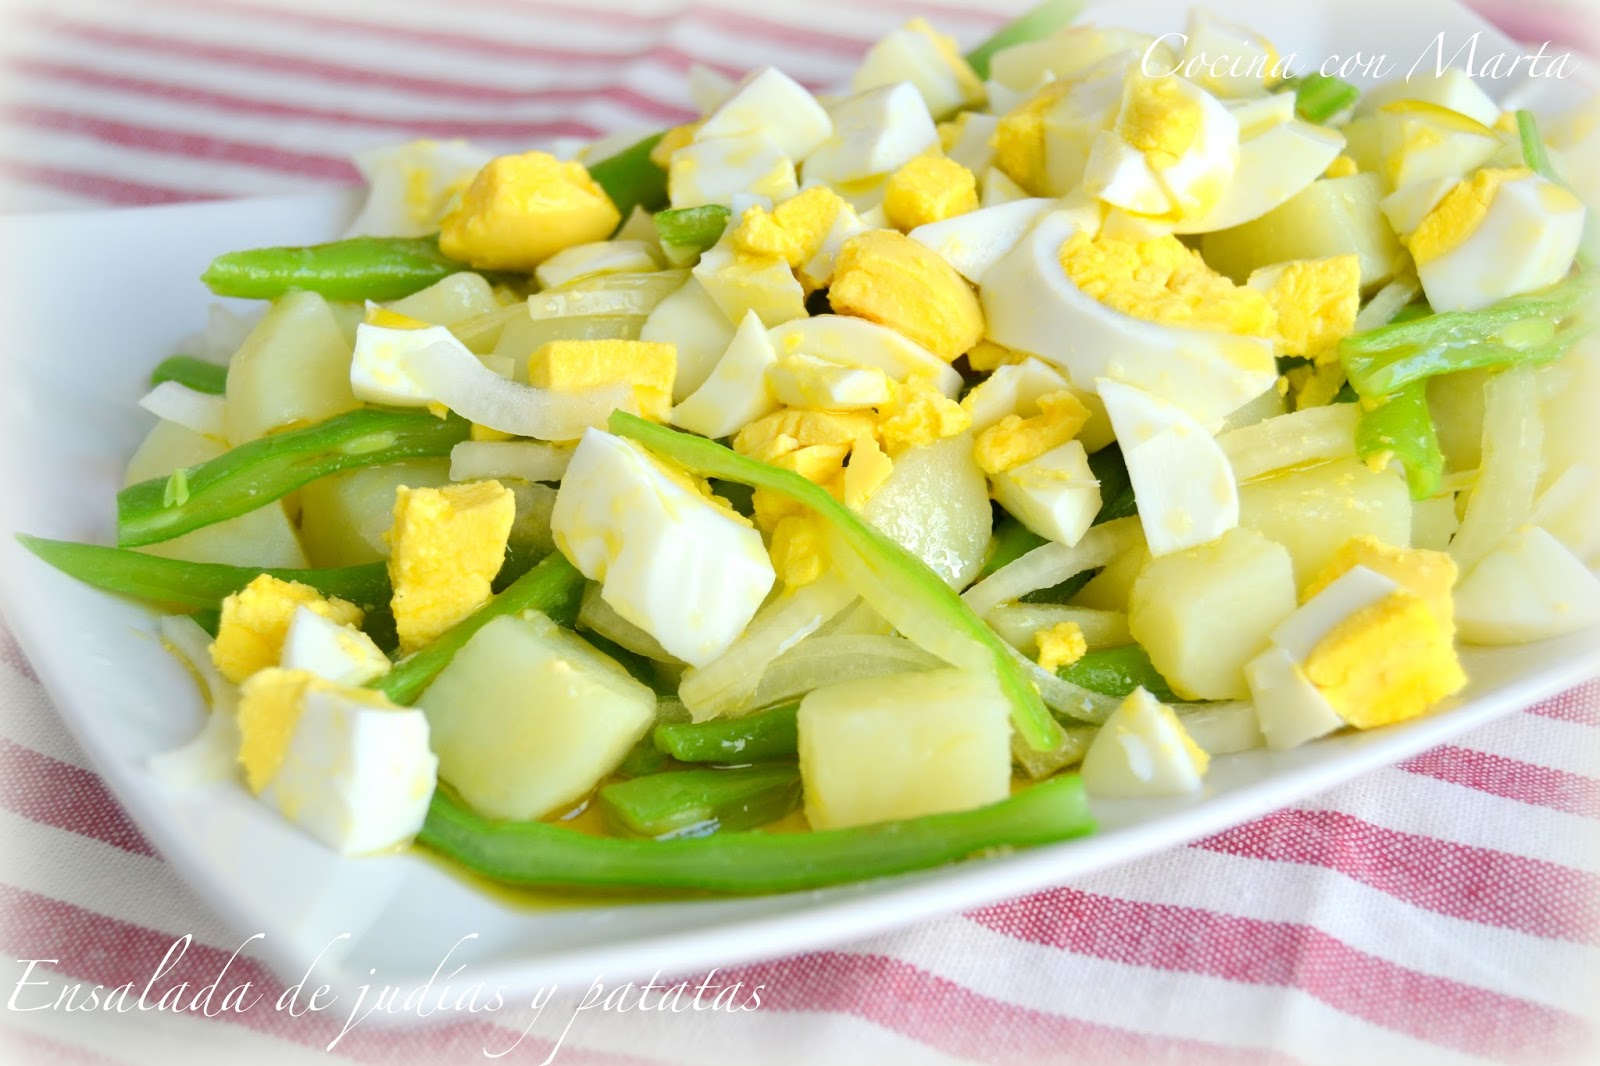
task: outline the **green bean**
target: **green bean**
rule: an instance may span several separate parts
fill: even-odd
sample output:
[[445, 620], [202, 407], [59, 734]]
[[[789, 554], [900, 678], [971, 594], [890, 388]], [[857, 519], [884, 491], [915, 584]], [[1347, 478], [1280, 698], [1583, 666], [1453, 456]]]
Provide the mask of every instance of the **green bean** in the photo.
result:
[[179, 354], [169, 357], [158, 364], [151, 374], [150, 382], [153, 387], [168, 381], [174, 381], [196, 391], [212, 395], [224, 395], [228, 367], [190, 356]]
[[1052, 750], [1060, 743], [1061, 731], [1029, 679], [1014, 661], [1014, 653], [927, 564], [868, 524], [822, 488], [799, 475], [739, 455], [721, 444], [654, 424], [622, 411], [615, 411], [608, 422], [612, 433], [637, 441], [651, 451], [704, 476], [739, 482], [783, 495], [821, 515], [849, 557], [834, 553], [840, 566], [856, 565], [858, 590], [875, 609], [917, 614], [924, 625], [923, 639], [940, 646], [934, 651], [957, 665], [991, 670], [1011, 707], [1013, 724], [1025, 741], [1036, 750]]
[[228, 253], [214, 259], [200, 279], [218, 296], [275, 299], [292, 290], [309, 290], [336, 301], [395, 300], [416, 292], [454, 273], [470, 269], [467, 265], [444, 255], [439, 249], [437, 235], [422, 238], [356, 237], [317, 245], [270, 247]]
[[391, 672], [371, 685], [395, 703], [406, 706], [414, 701], [473, 635], [492, 619], [529, 610], [537, 610], [569, 625], [575, 617], [578, 597], [583, 584], [582, 575], [558, 552], [553, 552], [471, 615], [457, 624], [431, 643], [396, 662]]
[[731, 209], [721, 205], [710, 204], [696, 207], [660, 211], [655, 217], [656, 229], [663, 246], [685, 253], [699, 253], [715, 244], [722, 236], [731, 218]]
[[1036, 548], [1042, 546], [1046, 540], [1029, 530], [1015, 517], [1002, 510], [999, 518], [994, 524], [993, 538], [989, 554], [979, 575], [979, 579], [986, 577]]
[[1164, 703], [1174, 702], [1177, 698], [1166, 681], [1156, 669], [1144, 648], [1136, 643], [1111, 648], [1091, 649], [1075, 662], [1057, 670], [1059, 676], [1080, 686], [1121, 700], [1141, 686]]
[[792, 702], [736, 718], [719, 718], [697, 723], [673, 723], [658, 725], [653, 732], [653, 740], [657, 749], [681, 762], [742, 764], [794, 759], [798, 750], [797, 724], [798, 702]]
[[1099, 482], [1102, 504], [1093, 522], [1096, 525], [1137, 514], [1137, 504], [1128, 469], [1119, 445], [1113, 442], [1088, 456], [1088, 464], [1091, 471]]
[[1378, 406], [1363, 410], [1357, 425], [1356, 438], [1357, 451], [1362, 460], [1375, 461], [1392, 457], [1398, 459], [1404, 467], [1412, 498], [1418, 500], [1430, 499], [1437, 493], [1443, 474], [1444, 458], [1426, 396], [1426, 381], [1416, 381], [1381, 402]]
[[636, 205], [652, 212], [666, 205], [667, 199], [667, 174], [649, 158], [652, 151], [665, 134], [658, 133], [645, 138], [633, 145], [588, 167], [591, 176], [605, 191], [619, 211], [625, 224]]
[[995, 34], [968, 53], [965, 58], [980, 78], [988, 79], [990, 71], [990, 64], [995, 54], [1007, 48], [1044, 38], [1069, 24], [1077, 18], [1084, 5], [1082, 0], [1047, 0], [999, 29]]
[[1325, 123], [1337, 115], [1355, 106], [1360, 97], [1360, 90], [1354, 85], [1335, 77], [1318, 73], [1314, 73], [1288, 80], [1285, 84], [1295, 92], [1297, 115], [1306, 121], [1319, 124]]
[[349, 412], [309, 427], [274, 434], [236, 447], [208, 462], [127, 487], [118, 494], [118, 545], [130, 548], [160, 542], [259, 508], [318, 478], [357, 467], [376, 466], [411, 458], [447, 456], [455, 444], [468, 438], [469, 423], [455, 416], [443, 420], [424, 412], [367, 409]]
[[370, 611], [387, 605], [391, 593], [384, 563], [325, 569], [258, 568], [167, 559], [132, 550], [41, 538], [19, 534], [18, 541], [36, 556], [66, 574], [95, 587], [138, 599], [169, 609], [186, 612], [218, 608], [223, 598], [242, 589], [262, 573], [312, 586], [325, 595], [338, 597]]
[[443, 789], [436, 790], [418, 842], [493, 880], [523, 886], [682, 889], [732, 893], [796, 891], [924, 869], [998, 849], [1058, 842], [1092, 832], [1095, 826], [1078, 776], [1069, 774], [1029, 787], [997, 803], [977, 809], [859, 827], [798, 833], [773, 833], [751, 830], [661, 841], [599, 837], [543, 822], [494, 822], [476, 815]]
[[599, 801], [609, 823], [633, 835], [659, 838], [706, 835], [712, 832], [744, 830], [777, 821], [799, 808], [801, 794], [799, 770], [793, 763], [725, 770], [700, 769], [658, 773], [604, 786], [598, 792]]

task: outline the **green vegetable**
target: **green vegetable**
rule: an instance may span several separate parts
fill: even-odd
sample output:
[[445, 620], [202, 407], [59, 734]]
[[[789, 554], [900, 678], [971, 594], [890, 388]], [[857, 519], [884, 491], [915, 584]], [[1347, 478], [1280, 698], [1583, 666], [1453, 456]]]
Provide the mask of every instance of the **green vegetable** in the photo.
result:
[[1084, 7], [1083, 0], [1047, 0], [999, 29], [995, 34], [968, 53], [965, 58], [980, 78], [985, 79], [989, 77], [991, 61], [995, 54], [1007, 48], [1046, 37], [1074, 21]]
[[1323, 123], [1354, 106], [1360, 98], [1360, 90], [1355, 86], [1336, 77], [1315, 73], [1288, 80], [1285, 85], [1293, 88], [1296, 98], [1296, 109], [1298, 116], [1309, 122]]
[[217, 608], [225, 597], [240, 590], [262, 573], [312, 586], [325, 595], [339, 597], [368, 610], [386, 607], [390, 597], [390, 583], [383, 563], [328, 569], [265, 569], [167, 559], [127, 549], [17, 535], [20, 543], [36, 556], [70, 576], [104, 590], [140, 599], [166, 608], [186, 612]]
[[664, 134], [656, 133], [627, 148], [588, 167], [590, 175], [605, 191], [619, 211], [625, 224], [636, 205], [653, 212], [667, 203], [667, 173], [650, 159], [650, 154]]
[[860, 827], [789, 834], [752, 830], [662, 841], [597, 837], [543, 822], [493, 822], [477, 816], [442, 789], [436, 791], [417, 841], [492, 879], [518, 885], [691, 889], [731, 893], [794, 891], [924, 869], [996, 849], [1052, 843], [1093, 832], [1094, 823], [1079, 779], [1073, 774], [1037, 784], [995, 804], [978, 809]]
[[1356, 439], [1357, 451], [1362, 460], [1371, 462], [1391, 457], [1398, 459], [1405, 469], [1412, 498], [1416, 500], [1430, 499], [1437, 494], [1445, 462], [1426, 396], [1427, 383], [1423, 380], [1412, 383], [1372, 408], [1363, 410], [1357, 426]]
[[1014, 662], [1014, 653], [928, 565], [863, 521], [821, 487], [796, 474], [740, 456], [718, 443], [659, 426], [622, 411], [613, 412], [608, 425], [613, 433], [637, 441], [648, 449], [703, 476], [721, 478], [776, 492], [814, 510], [827, 521], [840, 546], [855, 555], [851, 561], [834, 554], [841, 566], [858, 562], [885, 591], [886, 602], [872, 604], [882, 613], [891, 594], [895, 613], [917, 617], [923, 626], [921, 640], [908, 632], [911, 639], [940, 645], [929, 650], [966, 668], [991, 670], [1011, 705], [1014, 726], [1025, 741], [1037, 750], [1052, 750], [1060, 744], [1061, 731], [1023, 670]]
[[164, 360], [152, 371], [150, 382], [153, 387], [168, 381], [175, 381], [193, 390], [211, 395], [224, 395], [228, 368], [189, 355], [172, 355]]
[[1543, 363], [1558, 359], [1593, 327], [1597, 284], [1592, 272], [1580, 272], [1540, 292], [1512, 297], [1478, 311], [1445, 312], [1399, 322], [1349, 336], [1340, 342], [1339, 353], [1353, 387], [1365, 400], [1380, 400], [1429, 377], [1469, 369]]
[[1044, 544], [1046, 540], [1026, 528], [1021, 522], [1004, 510], [999, 510], [999, 517], [994, 525], [993, 540], [989, 554], [979, 575], [980, 580]]
[[744, 764], [796, 758], [798, 749], [797, 724], [798, 701], [735, 718], [718, 718], [698, 723], [678, 723], [658, 725], [653, 732], [653, 742], [659, 750], [681, 762]]
[[635, 835], [659, 838], [705, 835], [719, 830], [732, 831], [746, 829], [776, 821], [798, 808], [801, 796], [799, 768], [792, 763], [730, 770], [690, 770], [654, 774], [608, 785], [599, 790], [599, 801], [610, 822]]
[[134, 547], [163, 541], [259, 508], [320, 477], [358, 467], [375, 466], [411, 458], [448, 456], [454, 445], [468, 438], [469, 423], [456, 416], [442, 420], [428, 413], [370, 409], [350, 412], [302, 429], [281, 432], [235, 447], [217, 458], [184, 471], [177, 492], [172, 478], [158, 478], [128, 486], [118, 494], [118, 545]]
[[1144, 648], [1137, 644], [1129, 644], [1124, 646], [1091, 650], [1075, 662], [1058, 670], [1059, 676], [1084, 688], [1119, 699], [1126, 697], [1139, 687], [1143, 687], [1163, 703], [1175, 702], [1176, 697], [1165, 680], [1155, 668]]
[[1119, 445], [1113, 443], [1088, 456], [1088, 464], [1091, 471], [1099, 482], [1102, 501], [1102, 506], [1092, 523], [1096, 525], [1137, 514], [1137, 504], [1130, 476]]
[[582, 575], [558, 552], [553, 552], [471, 615], [457, 624], [431, 643], [397, 662], [389, 673], [371, 685], [397, 704], [409, 705], [420, 695], [467, 641], [492, 619], [529, 610], [538, 611], [567, 626], [574, 623], [583, 581]]
[[421, 290], [451, 274], [469, 269], [467, 265], [447, 257], [439, 250], [437, 236], [420, 238], [356, 237], [317, 245], [272, 247], [228, 253], [214, 259], [200, 279], [218, 296], [274, 299], [296, 289], [313, 291], [332, 301], [395, 300]]
[[665, 769], [669, 761], [669, 757], [655, 746], [648, 737], [636, 744], [629, 752], [617, 769], [621, 773], [629, 777], [639, 777], [659, 773]]
[[664, 210], [655, 215], [654, 221], [662, 244], [686, 253], [698, 253], [713, 246], [722, 236], [731, 218], [731, 209], [721, 205], [712, 204], [688, 208]]

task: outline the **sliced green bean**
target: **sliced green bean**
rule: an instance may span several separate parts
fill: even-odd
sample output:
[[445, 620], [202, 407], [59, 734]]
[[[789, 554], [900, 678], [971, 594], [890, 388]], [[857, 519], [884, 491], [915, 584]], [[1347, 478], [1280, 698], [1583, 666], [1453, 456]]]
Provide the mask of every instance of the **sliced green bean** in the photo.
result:
[[118, 545], [132, 547], [160, 542], [259, 508], [318, 478], [357, 467], [376, 466], [411, 458], [448, 456], [454, 445], [468, 438], [469, 423], [455, 416], [443, 420], [424, 412], [367, 409], [349, 412], [309, 427], [274, 434], [236, 447], [209, 462], [124, 488], [118, 495]]
[[793, 763], [725, 770], [700, 769], [657, 773], [601, 787], [598, 799], [610, 823], [631, 834], [659, 839], [747, 829], [777, 821], [799, 808], [801, 796], [799, 769]]
[[1091, 471], [1099, 482], [1102, 504], [1092, 524], [1097, 525], [1137, 514], [1137, 502], [1126, 463], [1119, 445], [1113, 442], [1088, 456], [1088, 464]]
[[522, 886], [680, 889], [732, 893], [796, 891], [924, 869], [999, 849], [1054, 843], [1093, 832], [1094, 823], [1078, 776], [1070, 774], [1031, 786], [997, 803], [977, 809], [859, 827], [798, 833], [773, 833], [751, 830], [661, 841], [599, 837], [543, 822], [494, 822], [473, 813], [442, 788], [436, 791], [418, 842], [495, 881]]
[[1090, 650], [1075, 662], [1057, 670], [1059, 676], [1080, 686], [1113, 698], [1125, 698], [1140, 686], [1165, 703], [1175, 702], [1177, 698], [1151, 661], [1145, 649], [1136, 643], [1123, 646]]
[[588, 166], [589, 174], [605, 191], [619, 211], [625, 224], [636, 205], [652, 212], [666, 205], [667, 199], [667, 174], [649, 158], [652, 151], [664, 135], [658, 132], [615, 154]]
[[213, 395], [223, 395], [226, 387], [227, 367], [191, 356], [179, 354], [171, 356], [159, 363], [152, 372], [150, 382], [153, 387], [168, 381], [174, 381], [195, 391]]
[[1323, 124], [1337, 115], [1354, 107], [1360, 98], [1360, 90], [1354, 85], [1335, 77], [1318, 73], [1314, 73], [1288, 80], [1286, 86], [1292, 88], [1296, 97], [1296, 111], [1300, 118], [1312, 123]]
[[690, 208], [663, 210], [654, 219], [658, 235], [663, 245], [687, 253], [699, 253], [713, 246], [722, 236], [731, 218], [730, 208], [721, 205], [709, 204]]
[[966, 59], [980, 78], [985, 79], [989, 77], [991, 62], [995, 54], [1007, 48], [1044, 38], [1073, 22], [1084, 8], [1083, 0], [1047, 0], [1002, 27], [998, 31], [967, 54]]
[[658, 725], [653, 732], [654, 745], [662, 752], [681, 762], [743, 764], [795, 759], [798, 748], [797, 725], [798, 701], [735, 718], [719, 718], [697, 723], [677, 723]]
[[454, 273], [470, 269], [468, 265], [443, 255], [436, 236], [417, 238], [359, 236], [316, 245], [258, 248], [229, 253], [215, 258], [200, 279], [218, 296], [264, 299], [275, 299], [293, 290], [308, 290], [335, 301], [394, 300], [415, 293]]
[[1046, 540], [1028, 529], [1012, 515], [1002, 510], [999, 519], [995, 521], [991, 549], [978, 578], [986, 577], [1036, 548], [1046, 544]]
[[1426, 396], [1426, 381], [1417, 381], [1405, 387], [1376, 406], [1362, 411], [1356, 430], [1357, 454], [1365, 461], [1376, 461], [1391, 457], [1398, 460], [1404, 467], [1412, 499], [1420, 500], [1431, 499], [1437, 492], [1442, 479], [1445, 461]]

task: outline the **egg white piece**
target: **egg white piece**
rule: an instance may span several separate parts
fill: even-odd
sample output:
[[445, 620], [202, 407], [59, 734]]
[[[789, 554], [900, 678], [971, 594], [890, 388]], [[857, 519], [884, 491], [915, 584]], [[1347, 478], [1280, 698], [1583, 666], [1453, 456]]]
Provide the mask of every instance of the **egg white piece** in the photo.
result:
[[975, 435], [1013, 414], [1026, 418], [1037, 414], [1037, 400], [1042, 396], [1070, 388], [1067, 380], [1054, 368], [1036, 358], [1027, 358], [1023, 362], [998, 366], [987, 378], [972, 389], [962, 401], [971, 418], [971, 430]]
[[307, 671], [333, 683], [360, 687], [386, 674], [391, 666], [390, 661], [367, 634], [353, 626], [338, 624], [302, 605], [294, 611], [286, 633], [280, 663], [283, 669]]
[[1376, 114], [1378, 137], [1388, 188], [1399, 189], [1414, 182], [1443, 177], [1458, 179], [1487, 164], [1502, 150], [1503, 142], [1493, 130], [1457, 112], [1428, 102], [1407, 99], [1394, 102], [1379, 108]]
[[421, 710], [393, 707], [376, 694], [356, 689], [313, 689], [306, 696], [281, 766], [260, 797], [288, 818], [343, 855], [367, 855], [407, 844], [421, 827], [436, 784], [437, 760], [430, 749], [427, 719]]
[[754, 311], [749, 311], [718, 362], [701, 386], [671, 410], [671, 420], [674, 425], [712, 439], [729, 436], [744, 426], [776, 410], [780, 403], [767, 378], [768, 371], [776, 362], [776, 355], [766, 329]]
[[1344, 135], [1325, 127], [1295, 119], [1288, 122], [1273, 124], [1240, 141], [1237, 167], [1219, 199], [1207, 210], [1179, 220], [1171, 229], [1178, 234], [1206, 233], [1238, 226], [1267, 214], [1318, 179], [1345, 148]]
[[1029, 198], [1029, 194], [1012, 179], [997, 167], [991, 166], [980, 177], [980, 204], [983, 209]]
[[1454, 179], [1446, 177], [1418, 181], [1402, 187], [1387, 195], [1380, 203], [1380, 208], [1398, 237], [1407, 242], [1423, 221], [1457, 184]]
[[805, 88], [777, 68], [766, 67], [752, 74], [708, 116], [695, 135], [696, 141], [753, 134], [765, 134], [790, 159], [802, 159], [832, 134], [833, 123], [827, 112]]
[[676, 475], [634, 443], [593, 428], [581, 439], [556, 498], [550, 524], [558, 547], [586, 577], [601, 583], [601, 596], [618, 614], [656, 639], [666, 651], [694, 666], [702, 666], [721, 655], [745, 629], [777, 578], [759, 533], [739, 516], [700, 493], [685, 475]]
[[802, 175], [808, 181], [845, 184], [892, 172], [927, 149], [938, 145], [938, 134], [931, 114], [916, 86], [907, 81], [853, 95], [830, 109], [835, 132], [803, 160]]
[[535, 276], [541, 288], [550, 289], [584, 278], [613, 273], [643, 273], [657, 270], [661, 267], [643, 240], [610, 240], [571, 246], [561, 250], [536, 267]]
[[351, 368], [351, 386], [356, 397], [364, 401], [392, 406], [417, 407], [436, 402], [436, 398], [409, 368], [409, 360], [416, 353], [435, 345], [458, 348], [476, 362], [477, 358], [444, 326], [432, 326], [418, 329], [398, 328], [362, 323], [357, 328]]
[[729, 321], [741, 322], [747, 312], [754, 311], [768, 327], [772, 327], [806, 316], [804, 289], [786, 262], [775, 257], [765, 258], [742, 256], [725, 241], [704, 252], [691, 273]]
[[1266, 95], [1229, 99], [1224, 101], [1239, 127], [1241, 142], [1274, 126], [1293, 121], [1296, 116], [1294, 92], [1278, 92]]
[[694, 62], [687, 72], [687, 89], [692, 103], [703, 114], [710, 114], [731, 97], [738, 87], [736, 82], [713, 68]]
[[904, 382], [914, 376], [929, 379], [946, 396], [954, 398], [962, 387], [961, 375], [948, 364], [897, 331], [857, 317], [834, 315], [819, 315], [792, 320], [772, 329], [769, 335], [778, 358], [800, 354], [843, 366], [855, 366], [880, 369], [895, 381]]
[[1487, 127], [1493, 127], [1501, 115], [1501, 109], [1491, 96], [1465, 71], [1458, 67], [1449, 67], [1441, 73], [1425, 68], [1406, 78], [1396, 78], [1373, 87], [1364, 93], [1358, 109], [1363, 114], [1373, 112], [1390, 103], [1401, 100], [1418, 100], [1437, 105], [1466, 116]]
[[673, 152], [668, 170], [669, 200], [673, 208], [685, 208], [712, 204], [729, 205], [737, 194], [752, 193], [778, 199], [793, 195], [798, 188], [794, 162], [772, 137], [761, 131], [730, 136], [700, 139]]
[[1086, 752], [1080, 771], [1085, 789], [1095, 798], [1136, 798], [1178, 796], [1200, 790], [1209, 760], [1188, 735], [1177, 715], [1142, 688], [1136, 690], [1107, 718]]
[[1285, 750], [1326, 735], [1343, 727], [1345, 723], [1303, 672], [1298, 662], [1280, 646], [1272, 645], [1245, 665], [1245, 673], [1259, 725], [1267, 746], [1274, 750]]
[[1256, 96], [1262, 92], [1267, 77], [1273, 74], [1280, 58], [1271, 43], [1251, 30], [1200, 8], [1192, 8], [1189, 15], [1182, 62], [1195, 64], [1196, 73], [1192, 76], [1204, 89], [1219, 96], [1235, 98]]
[[1509, 537], [1465, 575], [1455, 591], [1455, 620], [1462, 640], [1476, 645], [1518, 644], [1567, 634], [1600, 624], [1600, 579], [1560, 541], [1539, 526], [1528, 526]]
[[991, 479], [994, 498], [1027, 528], [1041, 537], [1070, 546], [1075, 545], [1090, 527], [1102, 504], [1099, 483], [1088, 465], [1087, 454], [1081, 441], [1071, 440], [1015, 468], [993, 475]]
[[887, 374], [876, 368], [845, 366], [803, 354], [794, 354], [776, 362], [767, 372], [768, 382], [781, 405], [827, 410], [857, 410], [885, 405], [893, 399], [893, 390]]
[[1228, 458], [1209, 431], [1182, 408], [1148, 392], [1120, 382], [1103, 379], [1095, 384], [1122, 449], [1139, 510], [1139, 516], [1152, 557], [1160, 557], [1210, 542], [1238, 525], [1239, 509], [1237, 486]]
[[1216, 97], [1181, 77], [1169, 77], [1165, 82], [1190, 104], [1199, 107], [1200, 121], [1193, 143], [1170, 165], [1157, 170], [1147, 158], [1111, 130], [1097, 134], [1083, 176], [1085, 191], [1129, 212], [1154, 215], [1173, 214], [1179, 218], [1209, 212], [1237, 171], [1240, 159], [1240, 137], [1237, 119]]
[[999, 116], [975, 111], [967, 113], [961, 121], [960, 133], [946, 152], [946, 156], [975, 174], [981, 174], [992, 164], [994, 157], [993, 139], [999, 124]]
[[1355, 566], [1330, 583], [1302, 605], [1273, 631], [1271, 638], [1274, 645], [1281, 648], [1298, 664], [1308, 659], [1318, 644], [1338, 625], [1353, 614], [1382, 601], [1401, 588], [1395, 581], [1365, 566]]
[[970, 282], [979, 283], [984, 272], [1016, 245], [1034, 223], [1057, 202], [1043, 198], [1027, 198], [992, 207], [984, 208], [913, 228], [908, 236], [941, 255], [953, 268]]
[[[844, 244], [853, 237], [872, 228], [881, 228], [886, 224], [882, 219], [875, 225], [870, 225], [848, 202], [841, 206], [833, 223], [814, 255], [796, 270], [797, 277], [808, 287], [813, 290], [827, 287], [831, 282], [836, 269], [838, 256]], [[881, 207], [875, 212], [881, 214]]]
[[354, 162], [367, 184], [367, 197], [362, 209], [346, 232], [346, 236], [368, 235], [418, 237], [438, 231], [440, 220], [451, 205], [453, 191], [465, 186], [495, 154], [462, 140], [420, 140], [362, 151], [354, 156]]
[[697, 278], [690, 276], [683, 285], [665, 298], [649, 313], [641, 330], [640, 339], [644, 341], [676, 344], [677, 362], [673, 388], [674, 400], [680, 403], [704, 383], [734, 336], [735, 326]]
[[991, 341], [1031, 354], [1062, 370], [1075, 387], [1094, 393], [1101, 378], [1129, 383], [1179, 405], [1202, 425], [1215, 424], [1277, 382], [1272, 340], [1172, 326], [1136, 318], [1110, 308], [1079, 290], [1063, 270], [1058, 254], [1063, 244], [1079, 230], [1094, 232], [1085, 214], [1057, 210], [1041, 218], [1019, 244], [985, 272], [979, 291]]
[[224, 437], [226, 425], [226, 406], [224, 397], [200, 392], [170, 379], [157, 385], [139, 401], [139, 406], [160, 418], [176, 423], [200, 435], [220, 439]]
[[855, 73], [851, 88], [857, 93], [880, 87], [909, 83], [915, 86], [932, 115], [937, 118], [963, 107], [983, 102], [982, 86], [969, 71], [963, 79], [959, 69], [928, 32], [911, 27], [902, 27], [891, 32], [870, 48]]
[[1570, 192], [1535, 174], [1504, 183], [1498, 187], [1483, 219], [1465, 240], [1448, 252], [1418, 265], [1418, 274], [1431, 307], [1438, 312], [1478, 310], [1508, 297], [1540, 290], [1562, 279], [1572, 266], [1582, 236], [1586, 214], [1585, 206]]

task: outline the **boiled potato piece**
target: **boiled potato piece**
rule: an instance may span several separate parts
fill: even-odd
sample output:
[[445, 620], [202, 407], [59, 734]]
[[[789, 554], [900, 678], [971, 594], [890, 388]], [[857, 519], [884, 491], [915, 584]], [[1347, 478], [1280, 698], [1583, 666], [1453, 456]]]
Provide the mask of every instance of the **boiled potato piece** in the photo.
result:
[[384, 536], [391, 527], [397, 486], [403, 485], [413, 488], [438, 487], [449, 483], [449, 459], [416, 459], [336, 474], [310, 482], [300, 491], [301, 515], [301, 537], [313, 566], [326, 567], [357, 565], [385, 560], [391, 552]]
[[[156, 556], [189, 561], [266, 568], [302, 568], [309, 564], [281, 501], [274, 501], [240, 516], [164, 541], [136, 549]], [[125, 475], [125, 485], [170, 475], [179, 467], [189, 467], [214, 459], [225, 451], [223, 444], [170, 421], [159, 421], [131, 459]]]
[[581, 799], [614, 769], [654, 722], [656, 695], [617, 663], [536, 611], [519, 616], [503, 616], [488, 623], [464, 645], [417, 702], [428, 719], [432, 746], [439, 759], [439, 777], [454, 787], [471, 807], [490, 818], [533, 820], [559, 811]]
[[1527, 526], [1515, 533], [1478, 563], [1461, 581], [1455, 592], [1455, 615], [1459, 636], [1467, 643], [1485, 645], [1518, 644], [1567, 634], [1600, 624], [1600, 579], [1550, 533], [1537, 526]]
[[981, 570], [992, 532], [993, 515], [984, 474], [974, 459], [971, 434], [963, 433], [923, 447], [913, 448], [895, 457], [893, 473], [865, 504], [863, 518], [924, 561], [957, 590], [968, 586]]
[[1069, 602], [1075, 606], [1121, 612], [1127, 612], [1134, 581], [1151, 558], [1148, 547], [1142, 543], [1120, 555], [1093, 577]]
[[453, 327], [474, 317], [499, 310], [500, 305], [489, 282], [480, 274], [464, 271], [449, 275], [430, 286], [388, 305], [389, 310], [429, 324]]
[[942, 669], [846, 682], [814, 690], [802, 700], [798, 714], [799, 756], [806, 815], [814, 829], [837, 828], [974, 808], [1003, 800], [1009, 795], [1011, 768], [1009, 708], [993, 677], [978, 672]]
[[1240, 524], [1285, 546], [1292, 558], [1297, 585], [1305, 584], [1325, 567], [1340, 547], [1354, 537], [1369, 535], [1388, 545], [1404, 547], [1411, 543], [1412, 503], [1404, 480], [1392, 471], [1376, 472], [1352, 457], [1248, 482], [1239, 488]]
[[1244, 665], [1267, 645], [1271, 631], [1297, 607], [1297, 588], [1289, 552], [1282, 546], [1248, 529], [1234, 529], [1208, 544], [1150, 561], [1133, 584], [1129, 609], [1129, 628], [1135, 640], [1145, 648], [1153, 664], [1177, 695], [1189, 700], [1220, 700], [1249, 698]]
[[314, 292], [293, 292], [275, 301], [229, 363], [226, 392], [226, 436], [236, 446], [286, 427], [313, 424], [360, 406], [349, 385], [352, 345], [331, 305]]
[[1384, 194], [1377, 174], [1365, 173], [1343, 178], [1318, 180], [1277, 208], [1258, 219], [1234, 228], [1204, 235], [1200, 249], [1207, 262], [1242, 285], [1256, 268], [1286, 261], [1356, 254], [1360, 260], [1361, 286], [1368, 291], [1394, 277], [1406, 265], [1408, 257], [1378, 206]]

